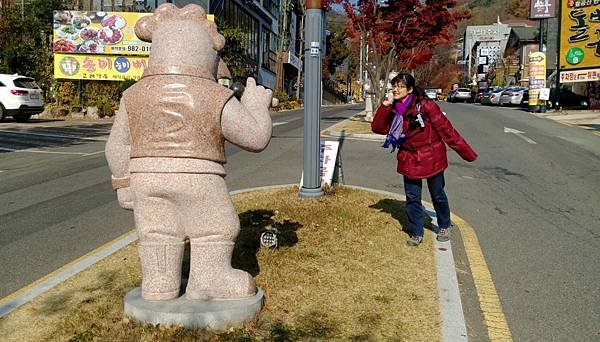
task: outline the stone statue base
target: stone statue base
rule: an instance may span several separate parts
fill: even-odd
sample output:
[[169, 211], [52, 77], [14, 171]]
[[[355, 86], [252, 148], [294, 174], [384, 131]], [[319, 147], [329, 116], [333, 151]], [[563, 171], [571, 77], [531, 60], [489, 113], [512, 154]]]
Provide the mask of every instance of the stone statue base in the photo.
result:
[[127, 293], [124, 299], [124, 311], [126, 316], [140, 322], [154, 325], [169, 326], [181, 326], [189, 328], [209, 328], [223, 331], [230, 327], [240, 325], [254, 317], [262, 308], [264, 295], [263, 290], [257, 287], [257, 292], [254, 296], [242, 299], [202, 300], [187, 300], [184, 294], [176, 299], [164, 301], [148, 301], [141, 298], [141, 289], [138, 287]]

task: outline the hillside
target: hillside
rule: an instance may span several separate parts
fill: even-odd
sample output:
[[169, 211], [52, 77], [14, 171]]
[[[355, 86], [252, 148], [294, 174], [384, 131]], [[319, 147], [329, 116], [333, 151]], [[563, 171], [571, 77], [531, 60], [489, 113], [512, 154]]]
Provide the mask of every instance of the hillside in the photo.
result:
[[482, 25], [486, 25], [494, 23], [499, 19], [501, 21], [508, 19], [512, 19], [517, 17], [526, 18], [528, 14], [529, 8], [528, 9], [529, 2], [520, 0], [466, 0], [460, 1], [471, 13], [471, 18], [459, 23], [455, 36], [460, 37], [462, 36], [467, 26]]

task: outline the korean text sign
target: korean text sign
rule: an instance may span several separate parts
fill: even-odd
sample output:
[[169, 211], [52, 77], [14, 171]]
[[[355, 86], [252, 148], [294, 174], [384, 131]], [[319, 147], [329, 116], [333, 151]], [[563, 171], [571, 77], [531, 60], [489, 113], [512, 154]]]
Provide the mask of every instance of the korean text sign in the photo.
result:
[[55, 54], [54, 59], [54, 74], [56, 78], [63, 79], [73, 79], [102, 80], [121, 81], [127, 79], [140, 79], [145, 69], [148, 65], [148, 57], [142, 56], [125, 56], [93, 55]]
[[596, 68], [600, 66], [600, 0], [561, 0], [560, 49], [559, 63], [562, 70], [592, 68]]
[[538, 19], [551, 18], [555, 17], [555, 11], [556, 7], [555, 6], [556, 0], [530, 0], [530, 19]]
[[546, 55], [542, 52], [534, 52], [529, 55], [529, 106], [539, 105], [539, 94], [541, 88], [545, 88], [546, 74]]

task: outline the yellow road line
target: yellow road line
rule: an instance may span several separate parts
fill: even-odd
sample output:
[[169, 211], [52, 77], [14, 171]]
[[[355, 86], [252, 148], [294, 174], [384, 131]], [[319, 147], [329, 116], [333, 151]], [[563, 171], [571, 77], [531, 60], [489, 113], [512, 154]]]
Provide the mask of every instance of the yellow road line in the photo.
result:
[[107, 248], [116, 242], [126, 237], [126, 236], [132, 232], [130, 231], [102, 245], [80, 257], [74, 260], [54, 271], [42, 277], [12, 293], [5, 297], [0, 299], [0, 306], [1, 306], [21, 295], [30, 289], [42, 282], [50, 278], [71, 267], [87, 257], [97, 252]]
[[468, 259], [480, 305], [490, 341], [512, 341], [512, 337], [494, 284], [479, 244], [477, 237], [473, 228], [461, 218], [452, 213], [452, 221], [458, 225], [461, 233], [466, 254]]

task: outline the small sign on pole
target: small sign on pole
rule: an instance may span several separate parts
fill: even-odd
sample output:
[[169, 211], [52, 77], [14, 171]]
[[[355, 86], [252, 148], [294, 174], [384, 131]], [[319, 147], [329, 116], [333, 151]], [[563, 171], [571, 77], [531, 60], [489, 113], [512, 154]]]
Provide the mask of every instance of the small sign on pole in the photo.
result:
[[[326, 141], [320, 140], [320, 172], [321, 184], [326, 184], [331, 186], [333, 182], [333, 178], [336, 170], [339, 166], [338, 159], [339, 141]], [[303, 173], [299, 184], [301, 185], [303, 182]]]
[[311, 42], [310, 47], [310, 53], [311, 57], [318, 57], [320, 54], [320, 42]]
[[550, 98], [550, 88], [541, 88], [539, 94], [539, 98], [540, 100], [544, 100], [548, 101]]

